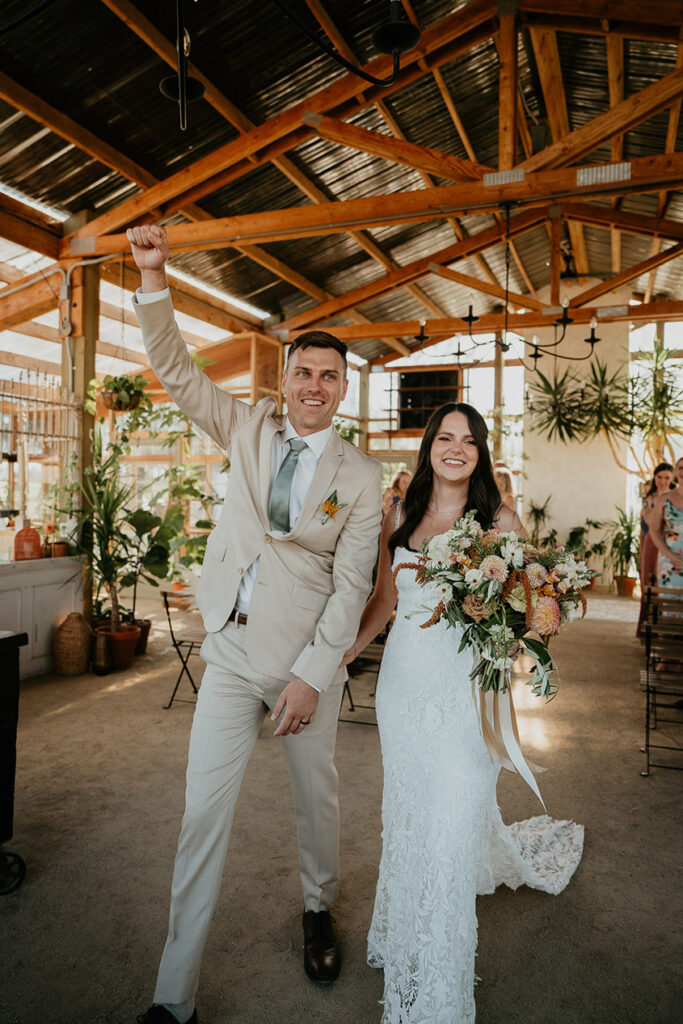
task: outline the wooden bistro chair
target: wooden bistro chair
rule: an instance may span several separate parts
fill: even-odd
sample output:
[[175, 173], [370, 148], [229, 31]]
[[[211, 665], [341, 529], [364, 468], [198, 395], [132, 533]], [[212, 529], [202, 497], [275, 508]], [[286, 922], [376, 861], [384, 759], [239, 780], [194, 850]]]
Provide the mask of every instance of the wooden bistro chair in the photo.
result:
[[162, 590], [161, 593], [167, 617], [172, 644], [181, 662], [181, 668], [168, 703], [164, 705], [164, 709], [169, 709], [174, 701], [196, 703], [195, 700], [177, 697], [176, 695], [183, 676], [187, 675], [195, 697], [199, 692], [192, 676], [188, 663], [191, 655], [198, 655], [206, 634], [204, 630], [193, 630], [183, 627], [179, 633], [174, 629], [173, 618], [178, 612], [187, 611], [189, 607], [188, 597], [179, 592]]
[[[660, 724], [683, 726], [683, 599], [673, 597], [662, 589], [650, 588], [648, 599], [648, 616], [645, 622], [644, 634], [646, 661], [646, 693], [645, 746], [641, 749], [646, 755], [646, 766], [640, 775], [649, 776], [651, 767], [657, 767], [681, 770], [683, 766], [683, 745], [673, 742], [673, 737], [661, 736], [670, 742], [652, 742], [652, 732], [657, 730]], [[652, 750], [677, 752], [676, 763], [652, 759]], [[665, 754], [655, 754], [660, 758], [667, 758]]]

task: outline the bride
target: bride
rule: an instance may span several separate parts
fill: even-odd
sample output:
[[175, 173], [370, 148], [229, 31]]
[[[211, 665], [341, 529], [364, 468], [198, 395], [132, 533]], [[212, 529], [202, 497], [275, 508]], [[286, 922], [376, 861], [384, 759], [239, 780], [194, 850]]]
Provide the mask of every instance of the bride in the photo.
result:
[[396, 620], [388, 639], [377, 688], [377, 713], [384, 765], [383, 850], [368, 946], [368, 964], [384, 969], [384, 1010], [381, 1024], [470, 1024], [475, 1020], [474, 963], [477, 938], [476, 893], [491, 893], [501, 881], [513, 888], [525, 884], [557, 894], [566, 886], [581, 857], [584, 827], [543, 817], [505, 827], [495, 801], [498, 766], [491, 759], [481, 733], [470, 680], [472, 657], [468, 649], [459, 654], [460, 628], [447, 627], [445, 619], [428, 629], [420, 629], [429, 595], [410, 572], [400, 572], [392, 584], [392, 565], [415, 560], [425, 538], [445, 532], [469, 509], [475, 509], [480, 526], [526, 535], [515, 511], [500, 502], [487, 447], [487, 424], [470, 405], [450, 403], [434, 411], [426, 427], [415, 472], [404, 501], [384, 517], [377, 582], [362, 618], [356, 643], [344, 656], [349, 663], [384, 627], [398, 601]]

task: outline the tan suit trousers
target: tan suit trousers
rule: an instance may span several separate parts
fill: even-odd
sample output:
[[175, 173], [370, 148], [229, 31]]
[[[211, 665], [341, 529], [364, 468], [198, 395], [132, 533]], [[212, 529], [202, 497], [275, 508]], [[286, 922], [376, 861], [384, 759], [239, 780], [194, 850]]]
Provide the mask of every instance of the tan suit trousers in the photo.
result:
[[[265, 705], [272, 709], [287, 681], [262, 675], [250, 668], [245, 651], [245, 627], [229, 621], [218, 633], [208, 633], [201, 652], [207, 665], [201, 685], [192, 728], [187, 771], [186, 805], [174, 868], [168, 936], [159, 971], [154, 1003], [179, 1004], [194, 1000], [204, 946], [218, 897], [236, 800], [248, 759], [263, 722]], [[334, 762], [335, 737], [344, 676], [340, 670], [338, 679], [322, 694], [315, 719], [301, 734], [281, 738], [292, 787], [297, 820], [299, 860], [305, 910], [327, 909], [337, 896], [339, 873], [339, 830], [338, 777]]]

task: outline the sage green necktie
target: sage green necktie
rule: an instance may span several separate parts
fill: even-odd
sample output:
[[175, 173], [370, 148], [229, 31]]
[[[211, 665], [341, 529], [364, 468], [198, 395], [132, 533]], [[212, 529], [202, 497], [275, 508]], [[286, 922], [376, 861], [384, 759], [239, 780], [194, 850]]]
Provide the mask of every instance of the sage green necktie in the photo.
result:
[[272, 487], [269, 505], [269, 516], [271, 529], [277, 530], [286, 533], [290, 531], [290, 518], [289, 513], [290, 497], [294, 475], [300, 454], [307, 446], [306, 442], [300, 439], [293, 438], [288, 441], [290, 448], [279, 470]]

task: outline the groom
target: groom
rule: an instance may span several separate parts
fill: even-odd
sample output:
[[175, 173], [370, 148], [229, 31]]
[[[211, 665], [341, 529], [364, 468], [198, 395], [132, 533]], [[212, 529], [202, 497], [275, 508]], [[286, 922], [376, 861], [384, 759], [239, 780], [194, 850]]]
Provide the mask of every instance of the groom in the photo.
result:
[[152, 368], [176, 404], [223, 449], [230, 449], [230, 478], [219, 521], [209, 538], [197, 598], [208, 634], [201, 652], [206, 665], [192, 727], [187, 772], [186, 806], [174, 869], [168, 934], [152, 1007], [137, 1020], [146, 1024], [197, 1024], [194, 1002], [203, 950], [218, 895], [234, 809], [243, 774], [267, 707], [279, 722], [274, 734], [281, 737], [296, 808], [300, 872], [304, 898], [304, 968], [312, 980], [330, 984], [339, 974], [340, 958], [329, 909], [337, 894], [339, 814], [334, 753], [337, 719], [345, 674], [339, 665], [355, 636], [371, 583], [380, 523], [380, 466], [339, 437], [331, 422], [347, 390], [345, 344], [323, 331], [305, 332], [291, 346], [281, 383], [288, 415], [279, 415], [272, 398], [251, 406], [233, 398], [195, 367], [175, 323], [164, 268], [169, 252], [163, 227], [144, 225], [129, 229], [128, 237], [142, 280], [134, 303]]

